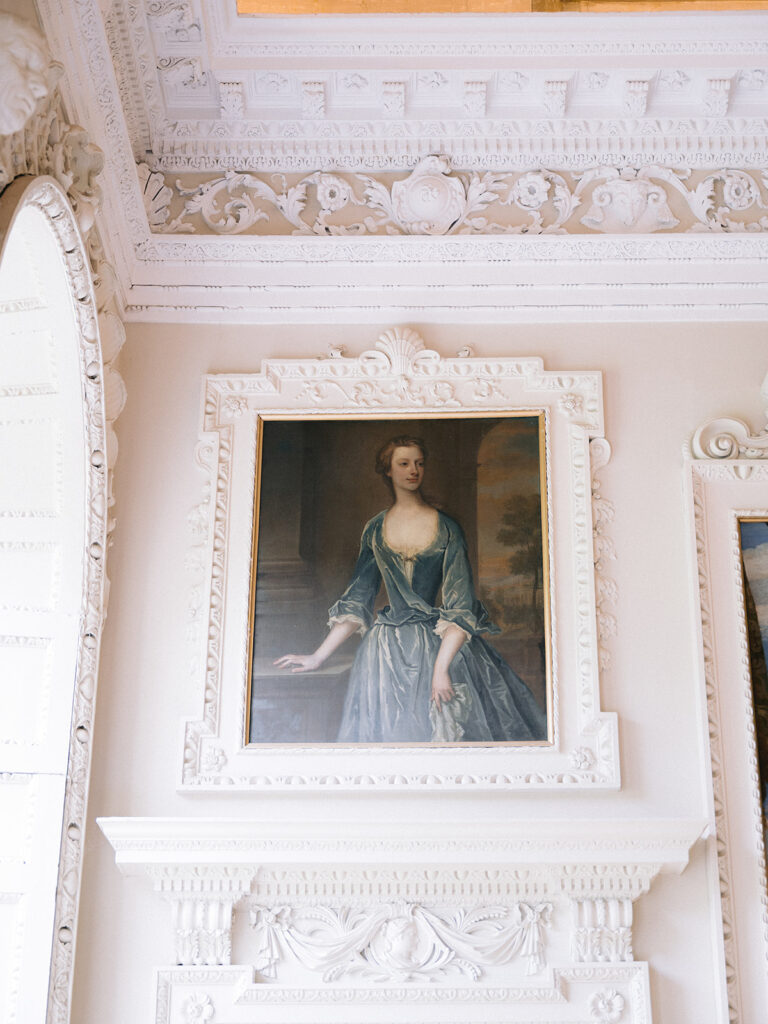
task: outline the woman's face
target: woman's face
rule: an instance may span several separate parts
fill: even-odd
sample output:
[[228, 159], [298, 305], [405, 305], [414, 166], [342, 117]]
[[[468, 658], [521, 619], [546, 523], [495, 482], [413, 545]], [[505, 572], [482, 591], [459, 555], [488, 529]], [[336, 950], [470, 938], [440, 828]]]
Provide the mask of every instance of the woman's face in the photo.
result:
[[396, 447], [393, 451], [389, 473], [394, 488], [414, 492], [420, 489], [424, 476], [424, 457], [422, 452], [418, 447], [410, 446], [408, 447]]

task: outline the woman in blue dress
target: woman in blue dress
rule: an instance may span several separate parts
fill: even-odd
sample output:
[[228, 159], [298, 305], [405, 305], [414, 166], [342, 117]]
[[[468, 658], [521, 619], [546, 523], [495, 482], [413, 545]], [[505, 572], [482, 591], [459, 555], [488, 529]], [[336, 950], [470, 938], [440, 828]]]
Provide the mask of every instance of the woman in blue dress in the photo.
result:
[[[427, 502], [421, 492], [427, 454], [423, 440], [403, 435], [390, 440], [377, 454], [376, 468], [392, 492], [393, 504], [369, 520], [363, 531], [358, 559], [349, 587], [329, 611], [329, 633], [312, 655], [287, 654], [274, 663], [300, 673], [317, 669], [355, 631], [363, 634], [351, 671], [338, 742], [485, 742], [546, 740], [547, 719], [527, 686], [483, 636], [500, 632], [475, 596], [464, 534], [457, 523]], [[383, 579], [389, 602], [374, 618], [373, 607]]]

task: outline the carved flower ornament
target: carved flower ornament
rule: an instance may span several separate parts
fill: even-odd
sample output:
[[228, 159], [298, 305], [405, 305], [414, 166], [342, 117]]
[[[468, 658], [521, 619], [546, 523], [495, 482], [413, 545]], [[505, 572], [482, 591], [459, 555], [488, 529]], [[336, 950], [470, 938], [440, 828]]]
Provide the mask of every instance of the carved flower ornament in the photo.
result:
[[185, 1002], [183, 1006], [184, 1020], [187, 1024], [209, 1024], [213, 1021], [215, 1014], [214, 1006], [210, 997], [204, 993], [193, 993]]
[[549, 184], [543, 174], [532, 172], [525, 173], [514, 183], [512, 196], [513, 200], [526, 209], [538, 209], [546, 202], [549, 192]]
[[754, 184], [750, 178], [745, 174], [733, 171], [726, 176], [723, 186], [723, 197], [727, 206], [734, 210], [745, 210], [752, 205], [756, 197], [756, 192]]
[[422, 160], [407, 179], [393, 183], [391, 189], [392, 207], [398, 221], [404, 230], [411, 234], [445, 234], [465, 211], [465, 195], [463, 185], [459, 179], [449, 177], [450, 165], [447, 157], [431, 156]]
[[567, 415], [573, 417], [580, 415], [583, 411], [584, 403], [582, 395], [573, 393], [566, 393], [560, 397], [558, 404], [560, 409]]
[[590, 749], [586, 747], [580, 747], [572, 751], [570, 758], [570, 764], [575, 770], [582, 771], [588, 771], [593, 769], [596, 764], [596, 760], [594, 752]]
[[351, 200], [352, 192], [350, 186], [333, 174], [322, 173], [318, 176], [316, 185], [317, 197], [323, 211], [334, 212], [344, 207]]
[[594, 1020], [598, 1021], [602, 1024], [618, 1024], [622, 1016], [625, 1004], [624, 997], [615, 990], [605, 990], [593, 994], [590, 1001], [590, 1012]]

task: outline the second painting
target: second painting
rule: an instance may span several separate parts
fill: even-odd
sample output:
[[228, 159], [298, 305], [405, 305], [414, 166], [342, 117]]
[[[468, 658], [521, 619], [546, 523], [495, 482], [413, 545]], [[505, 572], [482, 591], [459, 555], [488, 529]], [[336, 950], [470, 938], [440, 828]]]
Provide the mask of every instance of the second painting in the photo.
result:
[[551, 658], [546, 476], [546, 434], [543, 414], [396, 419], [261, 418], [259, 424], [250, 632], [251, 672], [247, 741], [252, 744], [435, 745], [545, 744], [551, 741]]

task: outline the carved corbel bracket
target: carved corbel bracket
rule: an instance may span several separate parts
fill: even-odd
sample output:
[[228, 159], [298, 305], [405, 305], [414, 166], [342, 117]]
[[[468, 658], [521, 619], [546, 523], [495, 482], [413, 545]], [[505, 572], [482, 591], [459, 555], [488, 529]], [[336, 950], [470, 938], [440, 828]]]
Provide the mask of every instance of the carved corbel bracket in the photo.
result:
[[250, 890], [254, 872], [250, 868], [169, 865], [149, 867], [148, 873], [154, 881], [155, 891], [164, 896], [171, 904], [175, 946], [175, 963], [179, 965], [226, 965], [231, 963], [233, 910], [236, 905]]
[[594, 899], [575, 899], [571, 901], [572, 917], [573, 922], [571, 952], [573, 962], [624, 962], [633, 960], [632, 926], [633, 920], [633, 904], [631, 898], [598, 898]]

